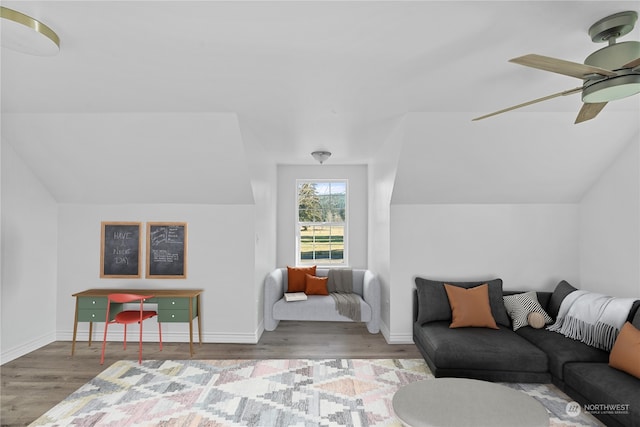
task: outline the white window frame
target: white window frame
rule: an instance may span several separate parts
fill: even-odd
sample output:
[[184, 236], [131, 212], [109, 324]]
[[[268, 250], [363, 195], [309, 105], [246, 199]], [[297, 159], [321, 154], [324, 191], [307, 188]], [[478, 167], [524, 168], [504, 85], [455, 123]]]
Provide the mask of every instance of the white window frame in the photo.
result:
[[[321, 268], [340, 267], [349, 267], [348, 256], [348, 235], [348, 227], [350, 211], [349, 202], [349, 179], [297, 179], [295, 185], [295, 248], [296, 266], [305, 266], [316, 265]], [[299, 193], [298, 189], [301, 184], [310, 183], [335, 183], [345, 183], [345, 215], [344, 222], [299, 222]], [[343, 226], [343, 255], [342, 262], [336, 263], [322, 263], [323, 260], [301, 260], [301, 227], [306, 226]]]

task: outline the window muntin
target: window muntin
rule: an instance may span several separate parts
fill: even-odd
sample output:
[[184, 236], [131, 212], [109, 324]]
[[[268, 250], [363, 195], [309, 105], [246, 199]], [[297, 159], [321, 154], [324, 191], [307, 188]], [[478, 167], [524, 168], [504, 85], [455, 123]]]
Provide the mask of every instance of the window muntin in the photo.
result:
[[341, 265], [347, 265], [347, 232], [348, 196], [347, 192], [348, 184], [346, 180], [297, 180], [296, 244], [297, 264], [302, 265], [311, 265], [311, 264], [332, 266]]

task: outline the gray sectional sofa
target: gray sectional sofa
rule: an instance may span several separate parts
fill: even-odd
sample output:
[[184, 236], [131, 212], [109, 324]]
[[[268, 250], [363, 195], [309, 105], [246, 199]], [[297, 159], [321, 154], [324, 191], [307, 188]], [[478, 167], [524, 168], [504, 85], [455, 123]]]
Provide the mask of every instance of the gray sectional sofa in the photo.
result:
[[[443, 286], [444, 282], [416, 278], [413, 337], [415, 342], [435, 377], [461, 377], [500, 382], [526, 382], [553, 383], [582, 405], [597, 417], [610, 426], [627, 426], [640, 427], [640, 379], [608, 366], [609, 353], [552, 331], [525, 326], [514, 332], [502, 299], [503, 295], [511, 295], [519, 292], [503, 292], [501, 279], [479, 282], [446, 282], [451, 284], [468, 288], [488, 283], [491, 310], [499, 329], [477, 328], [449, 328], [451, 321], [451, 309]], [[543, 309], [555, 320], [558, 314], [562, 300], [576, 288], [562, 280], [553, 292], [537, 292], [538, 301]], [[640, 329], [640, 301], [635, 301], [626, 319]], [[621, 405], [622, 410], [610, 410], [611, 406], [599, 405]]]
[[[332, 296], [314, 295], [309, 295], [306, 301], [286, 302], [283, 295], [288, 288], [288, 280], [287, 268], [278, 268], [270, 273], [265, 279], [264, 298], [264, 328], [268, 331], [275, 330], [280, 320], [317, 321], [341, 321], [352, 322], [353, 320], [338, 313]], [[381, 296], [380, 285], [377, 277], [373, 272], [363, 269], [352, 269], [353, 292], [359, 296], [360, 304], [360, 322], [366, 323], [367, 330], [371, 333], [378, 333], [380, 329], [380, 304]], [[316, 276], [328, 277], [329, 269], [317, 268]]]

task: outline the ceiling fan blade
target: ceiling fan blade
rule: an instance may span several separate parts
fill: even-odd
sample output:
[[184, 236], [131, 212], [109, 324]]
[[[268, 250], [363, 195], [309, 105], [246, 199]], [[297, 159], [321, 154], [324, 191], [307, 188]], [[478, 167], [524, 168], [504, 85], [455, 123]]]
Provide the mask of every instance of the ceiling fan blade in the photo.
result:
[[580, 110], [576, 119], [575, 124], [577, 124], [595, 118], [600, 112], [607, 104], [607, 102], [600, 103], [584, 103]]
[[530, 54], [515, 58], [508, 61], [517, 64], [574, 77], [582, 79], [591, 74], [596, 74], [606, 76], [616, 76], [617, 74], [609, 70], [597, 67], [577, 63], [549, 57], [533, 54]]
[[572, 89], [539, 98], [507, 108], [491, 113], [472, 119], [472, 121], [476, 121], [480, 120], [500, 114], [506, 112], [537, 103], [558, 97], [563, 96], [572, 95], [570, 94], [578, 93], [582, 91], [582, 87], [578, 87], [573, 89]]
[[638, 58], [624, 65], [622, 68], [630, 68], [632, 69], [636, 67], [640, 66], [640, 58]]

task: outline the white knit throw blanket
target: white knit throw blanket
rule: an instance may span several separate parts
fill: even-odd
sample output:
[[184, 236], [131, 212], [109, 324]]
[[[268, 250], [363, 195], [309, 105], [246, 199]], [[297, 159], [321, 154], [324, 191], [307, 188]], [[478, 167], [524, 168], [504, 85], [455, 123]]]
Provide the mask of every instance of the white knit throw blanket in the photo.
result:
[[561, 304], [557, 318], [555, 323], [546, 329], [560, 333], [570, 338], [580, 341], [597, 348], [610, 351], [620, 330], [627, 318], [632, 305], [635, 299], [631, 298], [617, 298], [581, 290], [576, 290], [565, 297]]

